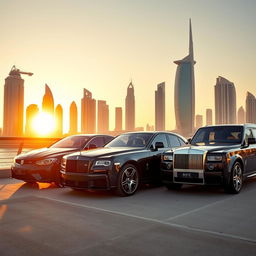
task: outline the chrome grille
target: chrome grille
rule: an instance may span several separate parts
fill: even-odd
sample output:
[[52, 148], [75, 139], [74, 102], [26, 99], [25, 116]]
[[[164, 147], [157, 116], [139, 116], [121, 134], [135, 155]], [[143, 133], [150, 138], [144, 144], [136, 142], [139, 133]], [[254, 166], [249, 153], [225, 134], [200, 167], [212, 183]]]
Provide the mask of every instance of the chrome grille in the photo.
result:
[[70, 160], [68, 159], [66, 163], [66, 172], [81, 173], [85, 173], [89, 171], [89, 167], [90, 161], [86, 160]]
[[201, 154], [174, 154], [174, 169], [203, 169], [203, 155]]

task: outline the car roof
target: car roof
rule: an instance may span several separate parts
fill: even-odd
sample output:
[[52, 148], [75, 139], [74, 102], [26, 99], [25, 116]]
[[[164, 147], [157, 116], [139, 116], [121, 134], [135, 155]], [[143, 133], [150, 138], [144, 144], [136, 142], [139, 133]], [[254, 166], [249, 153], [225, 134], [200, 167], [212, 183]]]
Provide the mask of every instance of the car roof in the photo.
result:
[[209, 125], [201, 127], [199, 128], [210, 127], [224, 127], [228, 126], [228, 127], [232, 126], [241, 127], [246, 127], [244, 128], [249, 127], [255, 127], [256, 129], [256, 124], [250, 123], [246, 123], [244, 124], [225, 124], [213, 125]]

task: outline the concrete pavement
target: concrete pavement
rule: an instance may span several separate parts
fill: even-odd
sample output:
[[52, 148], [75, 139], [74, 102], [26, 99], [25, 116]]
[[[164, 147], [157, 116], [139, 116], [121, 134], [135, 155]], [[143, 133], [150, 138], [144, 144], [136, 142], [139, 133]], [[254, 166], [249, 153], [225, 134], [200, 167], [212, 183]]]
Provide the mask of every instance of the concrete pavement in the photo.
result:
[[162, 187], [155, 188], [147, 187], [140, 190], [133, 197], [120, 198], [108, 192], [93, 192], [73, 191], [68, 188], [60, 189], [48, 184], [28, 185], [13, 179], [0, 179], [0, 249], [1, 255], [139, 255], [190, 255], [194, 253], [198, 255], [256, 255], [256, 208], [255, 203], [256, 179], [248, 181], [239, 195], [226, 195], [221, 189], [196, 186], [186, 186], [180, 191], [169, 191]]

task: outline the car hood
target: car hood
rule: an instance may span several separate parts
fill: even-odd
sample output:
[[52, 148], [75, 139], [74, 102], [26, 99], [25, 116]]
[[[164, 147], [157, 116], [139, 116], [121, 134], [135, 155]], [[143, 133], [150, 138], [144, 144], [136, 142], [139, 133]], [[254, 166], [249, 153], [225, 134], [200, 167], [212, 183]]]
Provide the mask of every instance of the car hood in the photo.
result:
[[67, 154], [69, 154], [78, 151], [78, 149], [70, 148], [40, 148], [42, 149], [38, 149], [27, 152], [28, 153], [20, 154], [20, 155], [15, 158], [17, 159], [40, 159], [48, 157], [61, 157]]
[[[80, 153], [79, 154], [80, 155], [84, 157], [94, 158], [99, 157], [110, 157], [116, 155], [128, 153], [137, 152], [145, 149], [143, 148], [117, 147], [103, 147], [105, 148], [100, 148], [88, 151], [83, 151]], [[76, 154], [72, 154], [69, 156], [77, 156], [78, 154], [78, 153], [74, 153]]]
[[241, 146], [239, 143], [238, 145], [220, 146], [196, 146], [190, 145], [180, 148], [179, 148], [175, 150], [174, 151], [175, 154], [187, 154], [194, 153], [194, 154], [198, 153], [198, 154], [207, 152], [210, 153], [214, 152], [216, 153], [220, 153], [227, 152], [227, 151], [239, 148]]

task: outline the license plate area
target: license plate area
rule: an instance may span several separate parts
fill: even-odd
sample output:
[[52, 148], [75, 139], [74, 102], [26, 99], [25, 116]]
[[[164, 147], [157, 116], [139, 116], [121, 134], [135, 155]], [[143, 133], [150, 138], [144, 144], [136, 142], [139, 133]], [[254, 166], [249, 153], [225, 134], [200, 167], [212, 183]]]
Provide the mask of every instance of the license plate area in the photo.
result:
[[174, 169], [173, 174], [173, 181], [174, 183], [191, 184], [204, 184], [204, 170], [187, 169]]
[[199, 178], [199, 174], [194, 172], [178, 172], [177, 175], [178, 178], [190, 178], [188, 179], [195, 178]]

